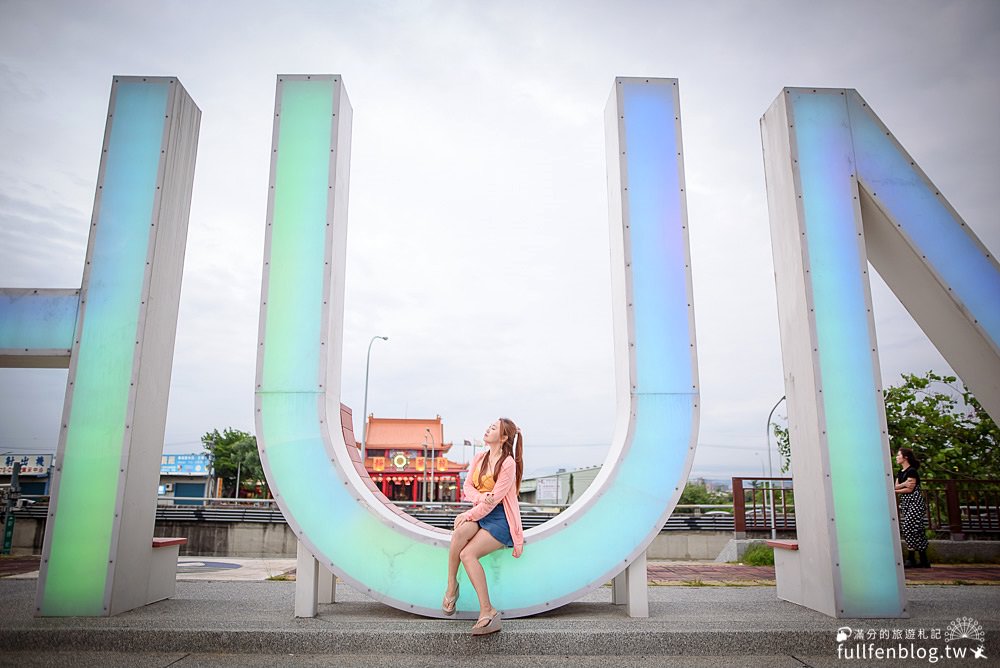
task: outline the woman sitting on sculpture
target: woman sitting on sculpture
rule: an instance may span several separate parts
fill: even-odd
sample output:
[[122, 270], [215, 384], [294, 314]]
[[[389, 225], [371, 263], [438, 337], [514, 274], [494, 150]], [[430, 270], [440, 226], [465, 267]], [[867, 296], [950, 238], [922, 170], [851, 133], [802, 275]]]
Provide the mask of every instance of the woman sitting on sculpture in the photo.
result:
[[473, 459], [463, 487], [464, 497], [474, 505], [456, 518], [450, 547], [446, 591], [441, 610], [448, 616], [455, 614], [459, 590], [457, 575], [459, 563], [463, 565], [479, 600], [479, 618], [472, 630], [472, 635], [487, 635], [501, 630], [500, 612], [493, 607], [490, 599], [484, 570], [479, 559], [501, 548], [513, 548], [513, 557], [519, 557], [523, 550], [523, 532], [518, 502], [518, 493], [523, 470], [523, 437], [515, 424], [507, 418], [500, 418], [489, 426], [484, 435], [484, 440], [488, 448]]

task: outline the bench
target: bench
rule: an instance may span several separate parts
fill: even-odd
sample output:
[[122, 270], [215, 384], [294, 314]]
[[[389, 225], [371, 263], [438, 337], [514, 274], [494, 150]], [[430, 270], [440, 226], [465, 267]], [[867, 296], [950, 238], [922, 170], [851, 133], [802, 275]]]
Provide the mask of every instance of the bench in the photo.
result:
[[183, 537], [152, 537], [152, 550], [147, 591], [147, 604], [172, 597], [176, 591], [176, 579], [180, 545], [187, 545], [188, 539]]
[[765, 544], [770, 547], [777, 549], [796, 551], [799, 549], [797, 540], [765, 540]]
[[783, 600], [801, 604], [803, 594], [802, 577], [802, 564], [800, 560], [799, 545], [798, 540], [766, 540], [765, 544], [774, 549], [774, 557], [777, 597]]

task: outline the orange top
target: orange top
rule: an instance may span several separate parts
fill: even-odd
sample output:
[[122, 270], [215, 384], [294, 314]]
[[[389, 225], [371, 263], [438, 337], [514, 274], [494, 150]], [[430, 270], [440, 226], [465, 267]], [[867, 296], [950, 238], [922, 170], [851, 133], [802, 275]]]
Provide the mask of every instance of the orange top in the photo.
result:
[[483, 493], [492, 492], [494, 489], [495, 481], [491, 472], [486, 473], [480, 477], [479, 470], [477, 467], [474, 472], [475, 478], [473, 485], [478, 492]]
[[[481, 485], [492, 478], [492, 474], [483, 475], [482, 480], [478, 480], [478, 470], [483, 458], [489, 455], [489, 451], [485, 450], [474, 458], [470, 466], [471, 475], [467, 475], [463, 488], [464, 497], [474, 505], [471, 509], [462, 514], [468, 521], [478, 521], [490, 513], [498, 500], [502, 500], [504, 511], [510, 530], [513, 543], [513, 555], [516, 559], [522, 554], [524, 542], [523, 530], [518, 502], [518, 491], [516, 481], [516, 466], [513, 457], [507, 457], [502, 463], [499, 476], [489, 490], [479, 490], [472, 480], [474, 476]], [[492, 494], [492, 504], [486, 501], [487, 494]]]

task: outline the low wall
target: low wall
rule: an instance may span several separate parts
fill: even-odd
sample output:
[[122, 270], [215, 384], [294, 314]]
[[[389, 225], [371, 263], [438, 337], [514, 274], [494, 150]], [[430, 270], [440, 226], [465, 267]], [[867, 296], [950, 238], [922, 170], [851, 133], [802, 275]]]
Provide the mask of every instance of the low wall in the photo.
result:
[[[1000, 541], [984, 540], [965, 540], [961, 541], [941, 540], [930, 540], [928, 552], [931, 563], [1000, 563]], [[754, 543], [764, 544], [765, 539], [733, 539], [729, 541], [714, 559], [719, 562], [737, 562], [741, 560], [747, 548]], [[795, 539], [795, 535], [779, 536], [779, 538]], [[903, 555], [907, 554], [904, 542], [903, 547]]]
[[[239, 557], [296, 557], [296, 537], [287, 524], [260, 522], [178, 522], [157, 520], [155, 532], [156, 536], [188, 538], [188, 543], [181, 547], [181, 556]], [[714, 559], [732, 537], [732, 532], [716, 531], [671, 531], [659, 533], [647, 551], [647, 558], [663, 560], [697, 560]], [[44, 535], [44, 519], [19, 518], [15, 526], [14, 543], [14, 554], [37, 554], [41, 552]]]
[[713, 560], [729, 542], [734, 534], [730, 531], [670, 531], [660, 533], [656, 536], [646, 552], [647, 559], [656, 560]]
[[181, 555], [224, 557], [296, 557], [297, 539], [294, 533], [287, 524], [262, 522], [225, 523], [201, 522], [197, 523], [158, 521], [155, 530], [156, 536], [173, 537], [184, 537], [188, 539], [188, 543], [182, 547]]
[[17, 517], [15, 521], [11, 553], [16, 556], [22, 556], [36, 554], [41, 554], [44, 539], [45, 523], [44, 519], [26, 518]]
[[[285, 523], [255, 522], [186, 522], [156, 521], [154, 534], [159, 537], [186, 537], [189, 543], [181, 546], [181, 556], [246, 557], [295, 557], [297, 540], [291, 529]], [[37, 518], [17, 518], [11, 552], [16, 555], [41, 554], [44, 536], [44, 520]]]
[[[295, 557], [297, 540], [291, 529], [285, 523], [257, 522], [187, 522], [158, 520], [154, 535], [168, 537], [186, 537], [189, 543], [181, 547], [181, 555], [188, 556], [237, 557]], [[748, 544], [762, 540], [735, 540], [731, 531], [703, 531], [664, 531], [657, 535], [647, 550], [647, 558], [654, 560], [703, 560], [738, 561]], [[930, 555], [932, 562], [957, 563], [1000, 563], [1000, 541], [935, 541], [930, 541]], [[16, 520], [12, 553], [16, 555], [40, 554], [44, 537], [44, 518], [21, 518]]]

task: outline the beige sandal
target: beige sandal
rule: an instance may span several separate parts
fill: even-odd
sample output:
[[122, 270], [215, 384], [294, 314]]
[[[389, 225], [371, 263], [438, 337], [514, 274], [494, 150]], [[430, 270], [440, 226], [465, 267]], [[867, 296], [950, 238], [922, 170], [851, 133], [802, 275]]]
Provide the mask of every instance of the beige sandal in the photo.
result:
[[457, 583], [455, 593], [453, 596], [445, 595], [443, 600], [442, 611], [446, 616], [452, 616], [456, 613], [457, 601], [459, 594], [459, 586]]
[[482, 617], [477, 621], [477, 625], [485, 620], [488, 620], [486, 624], [482, 626], [474, 626], [472, 630], [472, 635], [477, 636], [490, 634], [501, 631], [501, 620], [500, 611], [495, 610], [491, 616]]

